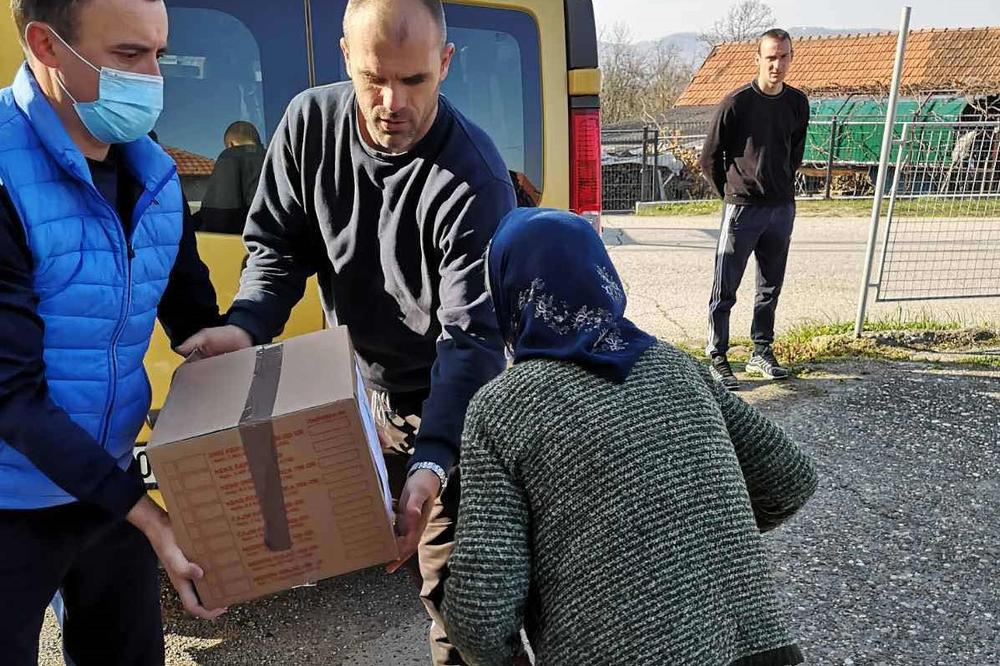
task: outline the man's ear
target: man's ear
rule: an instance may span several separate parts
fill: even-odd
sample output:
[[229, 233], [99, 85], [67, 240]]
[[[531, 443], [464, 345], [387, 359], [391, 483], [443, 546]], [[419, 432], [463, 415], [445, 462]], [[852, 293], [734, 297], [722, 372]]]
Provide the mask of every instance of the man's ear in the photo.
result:
[[26, 52], [47, 67], [54, 69], [60, 69], [60, 59], [54, 48], [55, 39], [50, 28], [41, 22], [33, 21], [26, 26], [24, 39]]
[[351, 77], [351, 70], [349, 49], [346, 36], [345, 36], [340, 39], [340, 47], [344, 58], [345, 68], [349, 77]]
[[446, 79], [450, 70], [450, 65], [456, 49], [454, 43], [447, 43], [442, 51], [442, 56], [440, 78], [442, 82]]

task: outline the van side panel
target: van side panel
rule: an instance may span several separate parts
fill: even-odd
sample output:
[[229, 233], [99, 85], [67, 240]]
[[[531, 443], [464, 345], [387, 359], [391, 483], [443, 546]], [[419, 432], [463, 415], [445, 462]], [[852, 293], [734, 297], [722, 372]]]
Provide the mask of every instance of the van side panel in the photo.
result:
[[598, 69], [577, 69], [568, 71], [569, 91], [570, 96], [599, 96], [601, 85], [601, 71]]
[[5, 6], [5, 11], [0, 11], [0, 87], [5, 87], [11, 83], [17, 70], [24, 58], [19, 38], [10, 11]]

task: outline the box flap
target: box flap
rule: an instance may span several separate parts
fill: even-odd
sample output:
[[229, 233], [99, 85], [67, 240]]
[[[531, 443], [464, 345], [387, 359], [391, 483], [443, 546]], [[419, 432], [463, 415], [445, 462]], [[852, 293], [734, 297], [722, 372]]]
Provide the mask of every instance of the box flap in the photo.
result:
[[273, 412], [275, 417], [336, 402], [354, 397], [355, 360], [346, 327], [341, 326], [291, 338], [282, 343], [284, 347], [281, 374]]
[[256, 362], [256, 351], [249, 349], [215, 357], [182, 364], [175, 372], [167, 398], [158, 416], [149, 444], [152, 447], [238, 426], [243, 413]]
[[[260, 346], [181, 365], [175, 374], [168, 397], [160, 413], [150, 441], [152, 447], [238, 426], [246, 413], [248, 398], [258, 366]], [[271, 416], [276, 417], [354, 397], [355, 364], [346, 328], [339, 327], [292, 338], [281, 343], [280, 373]]]

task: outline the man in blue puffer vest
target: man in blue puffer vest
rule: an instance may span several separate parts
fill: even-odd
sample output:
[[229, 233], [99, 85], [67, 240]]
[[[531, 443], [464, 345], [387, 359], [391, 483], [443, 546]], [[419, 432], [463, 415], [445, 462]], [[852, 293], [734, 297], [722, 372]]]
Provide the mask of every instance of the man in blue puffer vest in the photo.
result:
[[200, 328], [221, 323], [214, 291], [197, 253], [193, 229], [172, 159], [148, 136], [162, 107], [162, 84], [156, 59], [167, 43], [167, 15], [162, 0], [12, 0], [12, 10], [28, 56], [11, 87], [0, 90], [0, 600], [0, 662], [17, 666], [37, 663], [39, 633], [46, 606], [59, 589], [66, 609], [63, 631], [65, 653], [77, 666], [164, 663], [157, 556], [190, 613], [212, 619], [222, 612], [201, 608], [190, 582], [203, 574], [178, 548], [166, 514], [147, 497], [130, 452], [150, 404], [150, 387], [142, 365], [157, 315], [176, 346]]

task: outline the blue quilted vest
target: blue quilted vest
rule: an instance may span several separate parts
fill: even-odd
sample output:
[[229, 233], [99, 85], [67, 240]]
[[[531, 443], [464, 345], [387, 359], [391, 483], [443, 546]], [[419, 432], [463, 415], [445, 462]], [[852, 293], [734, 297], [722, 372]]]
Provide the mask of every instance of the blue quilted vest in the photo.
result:
[[[106, 201], [93, 184], [85, 158], [73, 144], [27, 66], [22, 66], [11, 87], [0, 90], [0, 183], [5, 187], [23, 224], [34, 267], [34, 289], [39, 299], [38, 312], [45, 325], [44, 344], [45, 376], [52, 401], [60, 407], [125, 469], [130, 463], [133, 444], [150, 405], [150, 388], [143, 363], [155, 322], [157, 308], [176, 257], [183, 224], [183, 199], [173, 160], [148, 137], [122, 146], [123, 162], [144, 190], [135, 207], [128, 239], [113, 202]], [[0, 440], [0, 508], [18, 509], [51, 507], [76, 500], [48, 479], [22, 454]], [[80, 441], [79, 446], [95, 446], [93, 441]]]

